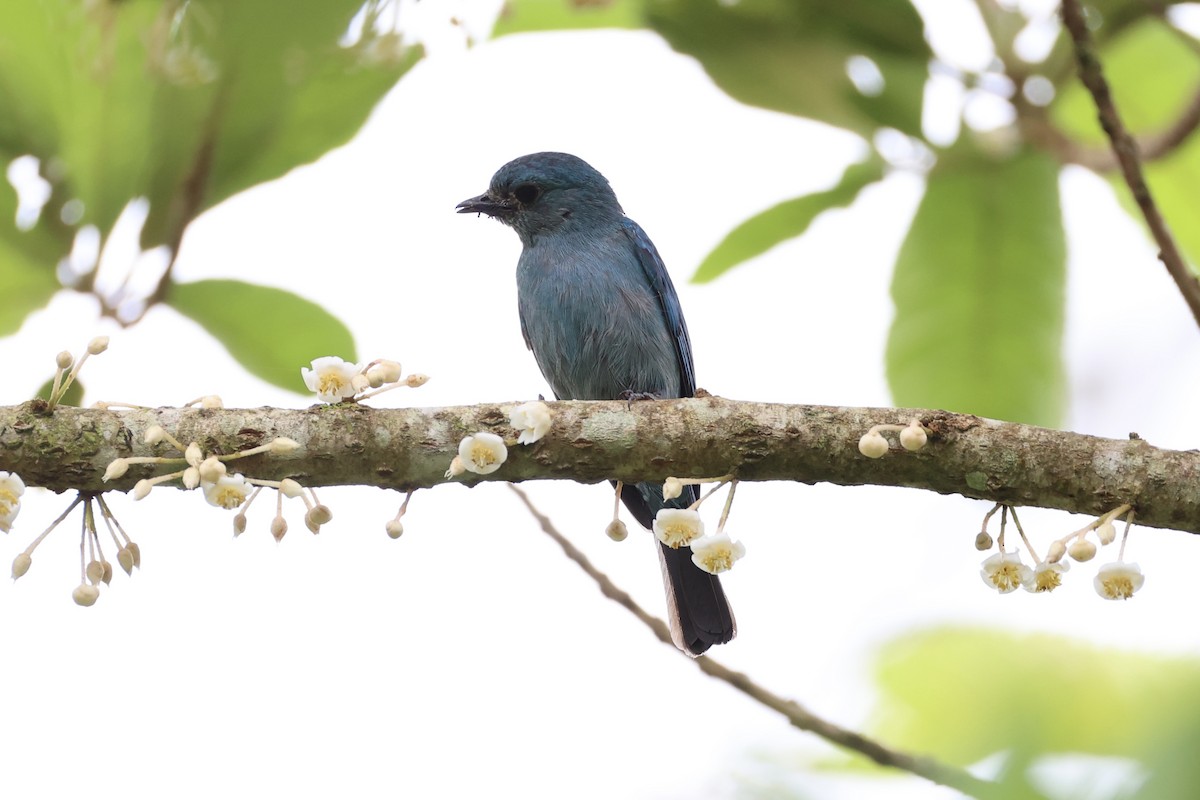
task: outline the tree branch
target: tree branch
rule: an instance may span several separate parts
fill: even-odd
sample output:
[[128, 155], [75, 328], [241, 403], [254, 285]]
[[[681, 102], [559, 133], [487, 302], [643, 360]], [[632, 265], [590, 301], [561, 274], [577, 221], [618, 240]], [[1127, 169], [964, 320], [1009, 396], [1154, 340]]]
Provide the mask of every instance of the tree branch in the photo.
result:
[[[1139, 525], [1200, 533], [1200, 452], [1158, 449], [1132, 434], [1130, 440], [1114, 440], [934, 410], [851, 408], [746, 402], [712, 397], [628, 403], [618, 401], [550, 403], [554, 423], [548, 435], [532, 446], [518, 446], [508, 420], [513, 404], [426, 408], [378, 409], [360, 405], [316, 406], [306, 409], [145, 409], [120, 412], [60, 407], [48, 416], [41, 401], [0, 408], [0, 470], [18, 472], [28, 484], [56, 490], [129, 490], [137, 480], [181, 467], [137, 465], [111, 484], [100, 481], [108, 463], [121, 456], [181, 456], [167, 444], [144, 445], [143, 431], [157, 423], [186, 443], [197, 442], [205, 453], [229, 454], [286, 435], [301, 446], [288, 455], [259, 455], [231, 463], [231, 470], [266, 479], [292, 477], [309, 486], [364, 485], [407, 490], [440, 484], [462, 437], [483, 430], [497, 432], [509, 442], [509, 458], [500, 470], [486, 477], [466, 473], [454, 481], [470, 484], [483, 480], [518, 481], [540, 479], [660, 481], [667, 477], [710, 477], [732, 473], [747, 481], [782, 480], [910, 487], [1023, 506], [1047, 507], [1097, 516], [1126, 502], [1135, 506]], [[915, 417], [929, 430], [929, 445], [915, 454], [893, 447], [882, 459], [869, 459], [858, 453], [858, 440], [873, 424], [906, 424]]]
[[[744, 673], [733, 670], [708, 656], [702, 656], [693, 660], [697, 667], [706, 674], [724, 682], [766, 707], [783, 715], [794, 727], [814, 734], [834, 744], [862, 755], [880, 765], [899, 769], [978, 798], [998, 798], [1006, 795], [998, 784], [978, 778], [966, 771], [925, 756], [918, 756], [891, 749], [863, 735], [839, 726], [813, 714], [796, 702], [773, 694]], [[627, 593], [618, 587], [557, 529], [549, 518], [540, 512], [519, 488], [511, 486], [545, 533], [559, 545], [567, 556], [595, 581], [602, 594], [625, 608], [651, 630], [659, 641], [677, 651], [666, 623], [647, 612]]]
[[1125, 127], [1115, 106], [1099, 60], [1094, 51], [1085, 16], [1078, 0], [1062, 0], [1061, 11], [1064, 24], [1073, 40], [1081, 80], [1091, 93], [1097, 107], [1100, 124], [1110, 140], [1124, 178], [1151, 231], [1153, 237], [1160, 250], [1159, 257], [1175, 282], [1198, 323], [1200, 323], [1200, 282], [1187, 266], [1151, 194], [1142, 172], [1137, 143]]

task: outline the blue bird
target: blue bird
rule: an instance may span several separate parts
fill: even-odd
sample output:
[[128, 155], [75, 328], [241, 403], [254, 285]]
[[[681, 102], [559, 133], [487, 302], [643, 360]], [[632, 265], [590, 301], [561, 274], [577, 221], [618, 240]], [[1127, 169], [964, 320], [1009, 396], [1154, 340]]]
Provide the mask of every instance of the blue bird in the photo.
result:
[[[557, 398], [585, 400], [692, 397], [696, 389], [691, 345], [678, 296], [658, 252], [642, 228], [626, 216], [606, 178], [579, 157], [563, 153], [545, 152], [519, 157], [497, 170], [486, 193], [459, 203], [458, 213], [483, 213], [515, 229], [524, 247], [517, 266], [519, 316], [524, 339]], [[660, 553], [672, 633], [676, 646], [694, 656], [735, 637], [735, 622], [718, 578], [694, 566], [687, 548], [673, 549], [663, 544]], [[660, 484], [624, 485], [620, 499], [643, 527], [651, 528], [655, 513], [664, 507], [686, 507], [697, 498], [696, 486], [686, 486], [680, 499], [664, 502]]]

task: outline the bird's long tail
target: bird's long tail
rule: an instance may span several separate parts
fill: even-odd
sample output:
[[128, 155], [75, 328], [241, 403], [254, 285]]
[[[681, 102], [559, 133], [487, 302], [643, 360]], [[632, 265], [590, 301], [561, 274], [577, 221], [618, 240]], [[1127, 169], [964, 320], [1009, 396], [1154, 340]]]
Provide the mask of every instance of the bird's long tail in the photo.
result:
[[[666, 592], [669, 619], [673, 640], [680, 649], [693, 656], [699, 656], [713, 645], [727, 643], [736, 635], [735, 619], [717, 576], [703, 571], [692, 562], [690, 549], [685, 547], [676, 549], [660, 543], [660, 559]], [[697, 486], [687, 485], [680, 497], [670, 501], [664, 501], [660, 484], [643, 483], [623, 486], [621, 500], [640, 524], [649, 529], [658, 510], [665, 507], [685, 508], [697, 499]]]

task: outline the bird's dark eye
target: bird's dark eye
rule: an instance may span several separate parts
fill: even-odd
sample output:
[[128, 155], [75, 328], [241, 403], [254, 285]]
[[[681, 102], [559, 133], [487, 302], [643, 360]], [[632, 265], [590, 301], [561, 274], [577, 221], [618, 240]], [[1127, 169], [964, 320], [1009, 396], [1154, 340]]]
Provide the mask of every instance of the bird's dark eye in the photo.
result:
[[528, 205], [534, 202], [541, 194], [541, 190], [537, 185], [530, 183], [525, 183], [514, 188], [513, 194], [517, 201], [524, 205]]

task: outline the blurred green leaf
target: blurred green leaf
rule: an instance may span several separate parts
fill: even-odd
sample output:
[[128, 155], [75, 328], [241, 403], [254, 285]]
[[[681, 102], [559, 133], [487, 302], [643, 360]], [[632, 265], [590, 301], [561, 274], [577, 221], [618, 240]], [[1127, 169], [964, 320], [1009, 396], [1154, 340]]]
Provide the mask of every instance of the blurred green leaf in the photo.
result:
[[[77, 378], [67, 389], [58, 403], [64, 406], [81, 407], [84, 393], [84, 388], [81, 382]], [[46, 381], [38, 390], [35, 397], [49, 401], [54, 382], [52, 377]]]
[[198, 323], [225, 346], [231, 355], [251, 373], [281, 388], [304, 393], [300, 370], [318, 356], [336, 355], [350, 362], [357, 359], [353, 338], [346, 326], [319, 305], [285, 290], [230, 280], [205, 280], [172, 285], [167, 304]]
[[767, 251], [778, 244], [803, 234], [817, 217], [827, 210], [850, 205], [865, 186], [883, 178], [883, 162], [876, 158], [849, 166], [837, 184], [830, 189], [787, 200], [746, 220], [729, 233], [705, 258], [692, 278], [693, 282], [702, 283], [712, 280], [731, 268]]
[[177, 242], [185, 224], [201, 212], [243, 188], [278, 177], [349, 139], [384, 93], [420, 57], [420, 50], [402, 46], [395, 35], [371, 32], [353, 47], [340, 44], [363, 0], [291, 0], [284, 13], [274, 0], [198, 0], [188, 3], [153, 0], [83, 3], [72, 0], [45, 0], [39, 3], [0, 3], [0, 150], [11, 155], [31, 153], [51, 165], [61, 201], [77, 197], [84, 205], [83, 223], [93, 223], [105, 234], [130, 199], [141, 196], [150, 200], [150, 217], [142, 234], [145, 247]]
[[902, 742], [908, 751], [933, 753], [940, 759], [966, 766], [994, 753], [1017, 749], [1029, 754], [1074, 753], [1142, 758], [1155, 752], [1162, 733], [1197, 717], [1200, 712], [1200, 661], [1193, 658], [1170, 658], [1109, 649], [1046, 634], [1019, 634], [984, 630], [951, 628], [908, 634], [888, 645], [880, 655], [876, 672], [881, 695], [872, 731], [884, 741]]
[[491, 34], [495, 37], [517, 33], [596, 28], [637, 28], [642, 26], [641, 8], [643, 0], [507, 0]]
[[57, 260], [54, 254], [55, 243], [40, 230], [21, 231], [16, 226], [17, 195], [7, 180], [0, 179], [0, 336], [6, 336], [18, 330], [29, 313], [46, 305], [59, 287], [55, 272]]
[[943, 155], [930, 174], [926, 191], [898, 257], [891, 289], [896, 311], [886, 352], [887, 372], [895, 402], [902, 406], [935, 407], [1001, 419], [1053, 426], [1060, 421], [1065, 405], [1065, 378], [1061, 355], [1064, 312], [1066, 247], [1058, 195], [1058, 165], [1048, 157], [1031, 152], [999, 160], [963, 147]]
[[[1200, 88], [1200, 58], [1182, 36], [1157, 19], [1146, 18], [1131, 26], [1101, 51], [1105, 73], [1111, 85], [1113, 99], [1126, 125], [1137, 135], [1160, 132], [1176, 120]], [[1200, 262], [1200, 224], [1196, 224], [1196, 188], [1200, 183], [1200, 138], [1193, 133], [1182, 146], [1167, 157], [1144, 164], [1144, 174], [1156, 202], [1193, 267]], [[1098, 122], [1094, 103], [1089, 92], [1077, 82], [1064, 90], [1052, 108], [1054, 122], [1072, 137], [1101, 148], [1110, 146]], [[1124, 207], [1144, 226], [1142, 218], [1119, 171], [1107, 176]]]
[[[923, 93], [931, 54], [920, 17], [908, 0], [843, 0], [834, 4], [817, 0], [739, 0], [736, 4], [719, 0], [645, 0], [648, 23], [677, 50], [696, 57], [719, 87], [742, 102], [818, 120], [868, 136], [881, 126], [892, 127], [920, 137]], [[860, 91], [848, 75], [848, 65], [853, 57], [867, 58], [883, 78], [877, 91]]]

